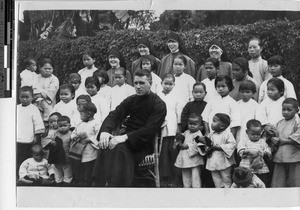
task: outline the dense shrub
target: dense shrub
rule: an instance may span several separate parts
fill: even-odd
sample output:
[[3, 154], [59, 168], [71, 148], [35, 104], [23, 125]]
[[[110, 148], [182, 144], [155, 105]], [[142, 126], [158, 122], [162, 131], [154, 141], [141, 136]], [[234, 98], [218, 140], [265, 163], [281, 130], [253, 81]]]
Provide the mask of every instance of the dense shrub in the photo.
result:
[[[300, 95], [300, 52], [299, 48], [300, 32], [300, 21], [291, 22], [287, 20], [273, 20], [269, 21], [261, 21], [253, 24], [243, 25], [227, 25], [219, 27], [211, 27], [204, 29], [197, 29], [184, 32], [180, 34], [184, 41], [192, 59], [200, 66], [208, 55], [207, 44], [214, 38], [223, 39], [228, 53], [228, 57], [232, 60], [238, 56], [243, 56], [248, 58], [247, 48], [248, 40], [254, 36], [261, 38], [263, 42], [264, 48], [262, 55], [267, 60], [271, 55], [280, 54], [285, 58], [286, 64], [284, 70], [284, 76], [292, 81], [297, 91], [298, 99]], [[19, 42], [18, 49], [18, 73], [24, 69], [22, 62], [26, 57], [35, 57], [38, 61], [45, 57], [51, 58], [54, 64], [54, 74], [58, 76], [60, 82], [64, 82], [70, 73], [75, 72], [84, 67], [81, 60], [81, 53], [87, 49], [94, 50], [97, 56], [95, 66], [103, 68], [107, 68], [107, 53], [112, 46], [118, 47], [123, 54], [126, 60], [127, 68], [129, 69], [132, 61], [138, 57], [137, 46], [137, 41], [142, 37], [148, 37], [153, 43], [160, 59], [169, 52], [166, 44], [168, 31], [160, 31], [156, 32], [131, 30], [122, 30], [120, 31], [104, 31], [99, 33], [94, 37], [80, 37], [74, 40], [60, 42], [55, 40], [33, 41]]]

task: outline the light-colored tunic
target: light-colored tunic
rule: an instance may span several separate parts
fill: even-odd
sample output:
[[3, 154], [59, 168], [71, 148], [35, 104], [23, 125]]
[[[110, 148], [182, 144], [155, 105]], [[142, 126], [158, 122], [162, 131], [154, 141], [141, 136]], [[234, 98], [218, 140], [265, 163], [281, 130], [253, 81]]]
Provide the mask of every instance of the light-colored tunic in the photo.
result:
[[81, 77], [81, 83], [79, 87], [79, 89], [82, 89], [79, 91], [86, 91], [85, 84], [86, 77], [87, 78], [93, 76], [93, 73], [97, 70], [99, 69], [97, 68], [94, 65], [93, 68], [89, 69], [86, 67], [78, 71], [78, 73]]
[[212, 132], [207, 136], [212, 140], [213, 144], [213, 145], [217, 145], [221, 147], [223, 151], [213, 151], [211, 157], [207, 159], [206, 165], [206, 169], [210, 170], [211, 171], [218, 171], [223, 170], [229, 167], [234, 164], [235, 164], [235, 160], [233, 155], [234, 151], [236, 148], [236, 142], [234, 138], [232, 132], [231, 134], [230, 129], [226, 129], [220, 133]]
[[111, 110], [115, 110], [116, 107], [125, 99], [130, 96], [135, 94], [136, 93], [135, 88], [125, 83], [122, 86], [116, 85], [111, 89]]
[[162, 84], [161, 86], [162, 81], [160, 77], [155, 74], [156, 73], [151, 72], [152, 77], [152, 81], [151, 90], [152, 92], [157, 94], [158, 93], [162, 91]]
[[253, 77], [253, 79], [257, 82], [258, 86], [259, 88], [263, 82], [264, 81], [268, 79], [272, 78], [272, 76], [268, 70], [268, 64], [266, 60], [262, 59], [261, 55], [260, 57], [256, 59], [252, 59], [248, 61], [250, 72], [252, 73]]
[[110, 111], [110, 105], [108, 100], [97, 93], [97, 94], [91, 97], [92, 104], [93, 102], [97, 109], [97, 113], [94, 116], [94, 117], [97, 121], [98, 119], [101, 124], [108, 115]]
[[51, 167], [51, 166], [45, 158], [43, 158], [41, 162], [38, 162], [33, 159], [35, 158], [28, 158], [22, 163], [19, 169], [19, 177], [20, 179], [28, 175], [34, 175], [38, 177], [36, 178], [40, 177], [44, 179], [48, 179], [50, 175], [54, 173]]
[[33, 88], [34, 94], [39, 93], [38, 90], [38, 77], [36, 73], [31, 71], [27, 69], [23, 70], [20, 74], [21, 83], [21, 87], [25, 86], [29, 86]]
[[196, 81], [195, 80], [193, 77], [185, 73], [182, 73], [180, 76], [176, 77], [175, 78], [175, 85], [172, 91], [173, 91], [176, 96], [181, 99], [183, 103], [186, 103], [190, 101], [193, 101], [193, 97], [192, 93], [193, 89], [193, 85], [194, 85]]
[[216, 89], [215, 86], [215, 79], [209, 80], [211, 79], [207, 78], [202, 81], [206, 86], [206, 89], [207, 93], [204, 99], [204, 101], [206, 101], [208, 103], [214, 100], [219, 94]]
[[66, 116], [70, 118], [71, 126], [73, 127], [75, 126], [76, 116], [78, 112], [76, 102], [74, 99], [66, 103], [62, 101], [61, 101], [54, 106], [51, 112], [52, 113], [57, 112], [64, 116]]

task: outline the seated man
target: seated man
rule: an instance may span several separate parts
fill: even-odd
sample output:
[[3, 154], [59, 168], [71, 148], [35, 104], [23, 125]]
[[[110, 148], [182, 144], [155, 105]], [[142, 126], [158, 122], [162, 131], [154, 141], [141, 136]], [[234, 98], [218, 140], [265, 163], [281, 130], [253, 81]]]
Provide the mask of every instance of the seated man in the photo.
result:
[[[145, 70], [139, 70], [135, 72], [134, 83], [136, 94], [128, 97], [107, 116], [103, 123], [98, 136], [100, 150], [99, 151], [94, 170], [93, 175], [96, 181], [96, 186], [123, 187], [130, 187], [132, 184], [134, 173], [134, 167], [142, 161], [145, 156], [153, 152], [154, 138], [164, 121], [166, 114], [166, 105], [157, 95], [150, 91], [152, 81], [151, 74]], [[114, 137], [111, 133], [124, 121], [125, 130]]]

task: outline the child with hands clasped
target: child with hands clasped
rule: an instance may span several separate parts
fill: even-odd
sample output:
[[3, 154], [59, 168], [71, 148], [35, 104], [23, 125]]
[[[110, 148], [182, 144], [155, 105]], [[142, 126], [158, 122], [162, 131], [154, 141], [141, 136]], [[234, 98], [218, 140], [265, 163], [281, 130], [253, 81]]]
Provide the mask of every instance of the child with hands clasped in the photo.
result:
[[75, 185], [80, 186], [92, 186], [92, 174], [95, 161], [97, 157], [98, 146], [97, 136], [101, 125], [98, 120], [94, 120], [94, 116], [97, 111], [96, 106], [92, 103], [84, 103], [80, 112], [80, 115], [82, 122], [77, 125], [71, 135], [72, 142], [71, 144], [78, 142], [85, 145], [84, 149], [82, 151], [82, 157], [80, 161], [73, 161], [73, 173], [74, 181]]
[[299, 104], [297, 100], [292, 98], [288, 98], [283, 101], [282, 106], [282, 114], [284, 118], [277, 123], [276, 127], [279, 133], [279, 137], [273, 137], [272, 140], [279, 143], [278, 149], [273, 158], [273, 161], [275, 164], [271, 187], [300, 187], [300, 130], [300, 120], [297, 114], [299, 110]]
[[49, 150], [49, 154], [48, 161], [52, 165], [54, 172], [55, 178], [55, 182], [59, 184], [69, 185], [73, 178], [72, 169], [71, 164], [69, 158], [69, 153], [71, 141], [71, 133], [70, 129], [71, 125], [70, 122], [70, 118], [66, 116], [60, 116], [57, 121], [58, 129], [53, 133], [47, 136], [44, 140], [42, 145], [44, 148]]
[[201, 180], [200, 176], [201, 172], [200, 166], [204, 164], [203, 156], [206, 152], [198, 148], [199, 144], [204, 145], [196, 142], [195, 138], [198, 137], [198, 138], [203, 136], [200, 130], [201, 121], [201, 117], [193, 113], [189, 116], [188, 123], [188, 130], [184, 132], [183, 137], [184, 135], [184, 141], [177, 146], [180, 150], [174, 165], [182, 170], [182, 174], [183, 186], [186, 188], [201, 188]]
[[211, 123], [212, 131], [207, 137], [211, 140], [211, 144], [206, 151], [209, 151], [207, 160], [206, 165], [206, 169], [210, 170], [216, 188], [228, 188], [232, 185], [231, 175], [231, 171], [232, 167], [235, 163], [234, 155], [233, 154], [236, 148], [236, 142], [232, 134], [228, 128], [230, 124], [230, 117], [227, 115], [222, 113], [218, 113], [214, 115], [212, 125]]
[[248, 138], [243, 138], [239, 143], [237, 147], [237, 151], [240, 157], [241, 157], [241, 161], [239, 166], [244, 167], [250, 170], [263, 181], [266, 186], [269, 186], [270, 180], [269, 173], [269, 169], [264, 160], [264, 157], [270, 160], [271, 156], [271, 149], [266, 143], [265, 139], [261, 138], [263, 130], [261, 123], [257, 120], [253, 119], [247, 122], [247, 128], [246, 132]]
[[42, 157], [44, 156], [43, 151], [41, 145], [37, 144], [33, 144], [31, 148], [31, 151], [32, 157], [25, 160], [21, 165], [19, 169], [19, 178], [18, 185], [49, 185], [53, 183], [54, 181], [54, 174], [50, 164], [48, 164], [48, 161], [44, 158]]

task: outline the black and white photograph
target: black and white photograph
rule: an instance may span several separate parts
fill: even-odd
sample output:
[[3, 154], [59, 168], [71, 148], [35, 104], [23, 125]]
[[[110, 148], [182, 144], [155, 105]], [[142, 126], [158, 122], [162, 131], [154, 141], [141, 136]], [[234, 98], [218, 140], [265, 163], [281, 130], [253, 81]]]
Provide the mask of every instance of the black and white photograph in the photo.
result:
[[30, 1], [15, 1], [14, 68], [14, 85], [12, 109], [15, 115], [14, 126], [14, 138], [10, 140], [14, 152], [10, 175], [13, 183], [16, 207], [232, 207], [299, 207], [300, 167], [300, 114], [299, 110], [300, 86], [300, 3], [289, 1], [234, 1], [169, 1], [92, 1], [88, 2], [68, 1], [55, 2]]

